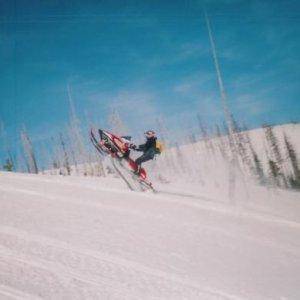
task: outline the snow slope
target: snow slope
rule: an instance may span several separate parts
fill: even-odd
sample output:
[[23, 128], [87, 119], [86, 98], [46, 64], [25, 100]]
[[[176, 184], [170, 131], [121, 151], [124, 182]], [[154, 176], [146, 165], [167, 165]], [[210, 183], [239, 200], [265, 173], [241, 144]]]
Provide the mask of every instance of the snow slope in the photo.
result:
[[283, 213], [275, 215], [265, 211], [238, 207], [221, 200], [194, 195], [188, 197], [169, 186], [168, 193], [157, 194], [130, 192], [119, 179], [107, 178], [88, 178], [0, 173], [0, 299], [212, 299], [300, 299], [300, 211], [298, 194], [285, 193], [282, 199], [291, 197]]

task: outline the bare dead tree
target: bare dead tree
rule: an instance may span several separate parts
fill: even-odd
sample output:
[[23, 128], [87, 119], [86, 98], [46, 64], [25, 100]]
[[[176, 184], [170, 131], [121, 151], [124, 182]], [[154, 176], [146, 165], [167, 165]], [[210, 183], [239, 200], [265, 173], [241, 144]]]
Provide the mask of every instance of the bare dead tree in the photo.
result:
[[76, 114], [75, 108], [71, 92], [70, 86], [68, 84], [68, 97], [70, 108], [70, 122], [69, 131], [68, 129], [70, 140], [70, 144], [74, 152], [74, 156], [76, 161], [76, 164], [82, 164], [83, 168], [84, 175], [87, 175], [87, 166], [86, 164], [88, 160], [87, 155], [87, 153], [83, 137], [82, 137], [80, 120], [78, 118]]
[[199, 127], [202, 139], [204, 141], [206, 149], [208, 153], [209, 154], [214, 155], [215, 153], [214, 147], [212, 143], [211, 139], [208, 133], [207, 128], [203, 123], [199, 114], [197, 114], [198, 125]]
[[168, 170], [171, 170], [175, 171], [176, 169], [176, 161], [175, 163], [176, 158], [174, 158], [174, 157], [169, 140], [165, 137], [170, 136], [170, 135], [166, 125], [163, 117], [159, 117], [155, 119], [158, 126], [160, 137], [160, 138], [167, 149], [168, 147], [169, 149], [169, 151], [165, 151], [165, 155], [163, 157]]
[[27, 132], [26, 131], [25, 126], [21, 131], [20, 136], [21, 134], [21, 139], [23, 147], [24, 155], [26, 163], [27, 163], [29, 172], [37, 174], [38, 172], [38, 168], [36, 159], [32, 143]]
[[111, 131], [115, 134], [122, 136], [122, 135], [126, 135], [128, 132], [128, 130], [120, 116], [119, 112], [118, 112], [117, 108], [113, 107], [112, 106], [111, 111], [108, 117], [108, 122], [110, 126]]
[[221, 155], [224, 158], [222, 159], [228, 160], [229, 156], [228, 158], [227, 149], [227, 145], [221, 132], [220, 128], [218, 124], [216, 124], [215, 127], [215, 135], [217, 139], [217, 146]]

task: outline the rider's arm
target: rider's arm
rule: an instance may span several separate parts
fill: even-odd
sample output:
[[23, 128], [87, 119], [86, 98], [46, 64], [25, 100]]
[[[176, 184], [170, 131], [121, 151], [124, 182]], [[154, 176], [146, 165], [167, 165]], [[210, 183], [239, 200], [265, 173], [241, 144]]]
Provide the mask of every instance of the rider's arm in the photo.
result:
[[146, 149], [146, 144], [142, 144], [140, 145], [134, 150], [139, 151], [145, 151]]
[[145, 144], [138, 145], [140, 146], [135, 150], [139, 151], [143, 151], [145, 152], [147, 151], [151, 148], [154, 148], [156, 143], [155, 140], [151, 139], [148, 139]]

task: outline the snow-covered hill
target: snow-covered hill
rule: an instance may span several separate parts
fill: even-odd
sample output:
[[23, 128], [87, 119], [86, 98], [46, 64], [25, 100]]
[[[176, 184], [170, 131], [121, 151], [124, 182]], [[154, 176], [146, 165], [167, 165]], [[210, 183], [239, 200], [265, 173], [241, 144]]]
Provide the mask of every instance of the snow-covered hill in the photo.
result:
[[[276, 126], [271, 128], [275, 141], [270, 141], [266, 133], [266, 129], [260, 128], [241, 132], [236, 135], [235, 147], [231, 148], [228, 136], [222, 136], [211, 138], [208, 136], [200, 141], [189, 142], [181, 146], [168, 148], [157, 160], [155, 165], [151, 162], [147, 165], [147, 169], [150, 169], [150, 177], [154, 178], [158, 173], [171, 181], [188, 182], [192, 182], [202, 187], [203, 192], [213, 193], [216, 195], [221, 194], [238, 202], [240, 197], [247, 198], [252, 185], [256, 185], [260, 184], [271, 187], [291, 188], [290, 178], [295, 177], [295, 171], [292, 167], [291, 158], [288, 153], [284, 137], [286, 136], [289, 142], [292, 146], [298, 159], [298, 171], [300, 164], [300, 138], [300, 124], [287, 124]], [[275, 176], [270, 168], [270, 160], [278, 171]], [[276, 144], [277, 150], [274, 145], [269, 145], [273, 142]], [[256, 162], [254, 155], [256, 155]]]
[[0, 299], [216, 299], [299, 299], [300, 257], [300, 201], [297, 193], [257, 189], [251, 191], [247, 202], [230, 203], [220, 194], [210, 198], [202, 196], [197, 188], [189, 189], [189, 195], [179, 186], [158, 187], [162, 192], [157, 194], [130, 192], [118, 178], [88, 178], [0, 173]]

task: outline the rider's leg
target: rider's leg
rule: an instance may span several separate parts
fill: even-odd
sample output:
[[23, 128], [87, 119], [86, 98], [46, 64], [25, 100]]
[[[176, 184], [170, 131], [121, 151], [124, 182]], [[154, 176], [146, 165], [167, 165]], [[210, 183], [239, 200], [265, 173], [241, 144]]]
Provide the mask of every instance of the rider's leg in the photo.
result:
[[129, 158], [130, 152], [130, 150], [126, 151], [123, 155], [123, 158]]
[[153, 159], [155, 154], [155, 152], [150, 149], [141, 156], [135, 160], [136, 165], [137, 163], [138, 169], [137, 168], [136, 173], [139, 173], [141, 166], [141, 164], [148, 161]]
[[145, 162], [152, 159], [152, 157], [151, 157], [145, 153], [146, 154], [144, 154], [135, 160], [135, 163], [138, 165], [140, 165]]

